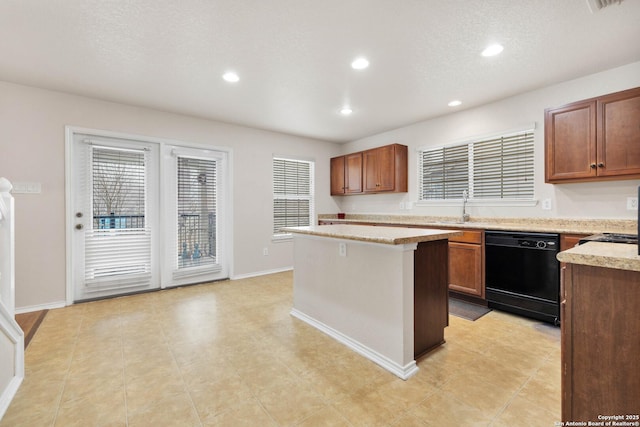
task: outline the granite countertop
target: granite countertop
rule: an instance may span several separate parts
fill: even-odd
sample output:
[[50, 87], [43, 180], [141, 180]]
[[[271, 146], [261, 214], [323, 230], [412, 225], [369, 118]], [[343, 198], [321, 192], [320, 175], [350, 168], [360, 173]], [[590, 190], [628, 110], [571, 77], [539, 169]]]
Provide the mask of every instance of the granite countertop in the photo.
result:
[[322, 225], [303, 227], [294, 227], [282, 228], [285, 232], [351, 240], [392, 245], [396, 245], [429, 241], [448, 239], [449, 237], [462, 235], [461, 231], [393, 227], [339, 224], [333, 225]]
[[640, 271], [640, 257], [638, 254], [638, 246], [633, 244], [612, 243], [600, 242], [589, 242], [559, 253], [556, 258], [562, 262], [576, 264], [625, 270]]
[[557, 233], [578, 234], [596, 234], [605, 232], [632, 234], [637, 234], [637, 221], [622, 219], [592, 219], [550, 218], [506, 218], [472, 217], [466, 222], [461, 222], [455, 217], [417, 216], [401, 215], [363, 214], [347, 214], [345, 219], [338, 219], [336, 214], [325, 214], [317, 216], [319, 220], [339, 221], [346, 224], [351, 223], [362, 223], [435, 227], [469, 229]]

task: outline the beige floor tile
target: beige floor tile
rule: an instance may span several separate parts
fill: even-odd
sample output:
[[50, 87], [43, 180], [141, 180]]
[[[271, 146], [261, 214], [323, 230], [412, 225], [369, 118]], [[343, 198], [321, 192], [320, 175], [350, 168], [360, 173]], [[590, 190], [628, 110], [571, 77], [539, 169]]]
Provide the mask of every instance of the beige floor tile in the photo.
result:
[[160, 376], [156, 377], [151, 377], [139, 378], [132, 382], [127, 382], [125, 387], [127, 403], [127, 410], [129, 414], [135, 414], [139, 412], [148, 412], [149, 408], [161, 402], [170, 402], [175, 399], [183, 399], [188, 398], [188, 393], [179, 376], [167, 377]]
[[380, 405], [386, 398], [374, 390], [362, 390], [338, 402], [331, 403], [333, 407], [354, 426], [368, 426], [387, 425], [394, 421], [398, 416], [388, 405]]
[[370, 383], [371, 378], [361, 376], [349, 370], [342, 366], [328, 365], [324, 365], [319, 367], [309, 367], [304, 372], [299, 375], [305, 382], [309, 383], [314, 390], [321, 395], [326, 401], [331, 402], [341, 400], [355, 393]]
[[147, 427], [151, 426], [158, 427], [172, 427], [176, 426], [187, 427], [193, 426], [194, 427], [202, 425], [196, 410], [191, 401], [186, 395], [178, 396], [177, 395], [170, 398], [157, 400], [153, 404], [146, 407], [142, 410], [129, 414], [127, 418], [127, 427]]
[[203, 426], [208, 427], [212, 426], [219, 427], [252, 427], [259, 426], [264, 427], [273, 426], [277, 426], [277, 424], [264, 409], [258, 400], [254, 398], [250, 400], [241, 402], [232, 408], [218, 415], [212, 419], [203, 420]]
[[487, 426], [490, 422], [494, 414], [475, 407], [457, 399], [454, 395], [446, 392], [440, 392], [432, 394], [419, 405], [409, 411], [413, 416], [428, 426], [448, 427], [469, 426]]
[[391, 427], [425, 427], [426, 425], [425, 423], [416, 417], [410, 412], [406, 412], [400, 416], [400, 417], [390, 424]]
[[275, 359], [263, 359], [255, 361], [246, 360], [241, 364], [236, 367], [237, 371], [243, 382], [249, 386], [253, 393], [258, 394], [264, 390], [277, 389], [285, 389], [298, 381], [298, 377], [283, 364]]
[[292, 302], [292, 272], [192, 286], [77, 305], [50, 311], [26, 352], [26, 378], [0, 424], [6, 426], [98, 425], [159, 426], [277, 426], [281, 425], [316, 426], [416, 426], [531, 425], [517, 421], [537, 418], [552, 423], [559, 418], [560, 392], [560, 350], [559, 329], [524, 318], [494, 311], [473, 322], [451, 316], [445, 335], [447, 343], [418, 361], [419, 373], [405, 382], [338, 342], [289, 314]]
[[80, 427], [89, 426], [126, 426], [126, 411], [124, 395], [122, 389], [117, 390], [100, 390], [86, 394], [80, 398], [72, 400], [63, 401], [59, 409], [55, 422], [55, 426], [67, 427], [76, 426]]
[[493, 427], [511, 427], [515, 425], [528, 425], [551, 426], [560, 421], [559, 414], [553, 413], [533, 404], [529, 401], [520, 397], [515, 397], [509, 404], [501, 414], [495, 419], [491, 425]]
[[331, 406], [326, 406], [315, 412], [295, 425], [298, 427], [349, 427], [352, 425]]
[[456, 399], [466, 404], [475, 408], [492, 417], [497, 414], [514, 395], [516, 390], [503, 388], [502, 385], [488, 382], [484, 378], [465, 375], [460, 375], [443, 385], [441, 389], [456, 397]]
[[292, 383], [286, 387], [278, 387], [265, 389], [260, 392], [257, 397], [264, 408], [275, 421], [281, 425], [291, 425], [301, 421], [320, 409], [328, 405], [326, 401], [308, 385], [298, 381]]
[[542, 408], [555, 415], [560, 420], [561, 402], [561, 390], [559, 384], [552, 381], [550, 383], [543, 378], [535, 376], [529, 380], [519, 392], [517, 397], [522, 398], [529, 402], [533, 405]]

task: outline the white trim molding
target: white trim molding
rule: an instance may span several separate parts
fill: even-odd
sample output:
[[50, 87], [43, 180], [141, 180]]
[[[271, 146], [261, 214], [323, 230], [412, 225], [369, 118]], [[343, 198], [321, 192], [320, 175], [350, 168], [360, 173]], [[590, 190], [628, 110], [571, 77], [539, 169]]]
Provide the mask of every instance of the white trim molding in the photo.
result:
[[417, 373], [419, 369], [415, 361], [411, 361], [404, 366], [399, 364], [348, 336], [313, 318], [293, 308], [290, 313], [294, 317], [312, 326], [333, 338], [359, 354], [373, 362], [402, 379], [406, 380]]

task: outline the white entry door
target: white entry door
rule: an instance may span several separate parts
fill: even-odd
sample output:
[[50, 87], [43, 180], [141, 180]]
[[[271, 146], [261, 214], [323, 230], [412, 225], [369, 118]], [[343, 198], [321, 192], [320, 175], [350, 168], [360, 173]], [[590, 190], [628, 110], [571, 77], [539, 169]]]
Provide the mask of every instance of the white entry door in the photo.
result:
[[80, 301], [153, 289], [160, 287], [159, 261], [159, 160], [159, 145], [153, 143], [85, 134], [74, 133], [72, 138], [70, 180], [70, 211], [73, 216], [71, 237], [73, 301]]

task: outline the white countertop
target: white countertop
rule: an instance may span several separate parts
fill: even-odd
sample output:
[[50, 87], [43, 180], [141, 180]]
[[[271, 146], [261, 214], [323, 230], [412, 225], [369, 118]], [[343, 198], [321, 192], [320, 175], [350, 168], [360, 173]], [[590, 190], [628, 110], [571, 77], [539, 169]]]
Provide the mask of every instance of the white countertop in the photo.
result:
[[396, 245], [448, 239], [449, 237], [462, 235], [462, 231], [432, 229], [428, 229], [397, 227], [373, 226], [341, 224], [336, 224], [332, 225], [319, 225], [304, 227], [288, 227], [281, 230], [292, 233], [319, 236], [375, 243], [392, 245]]

